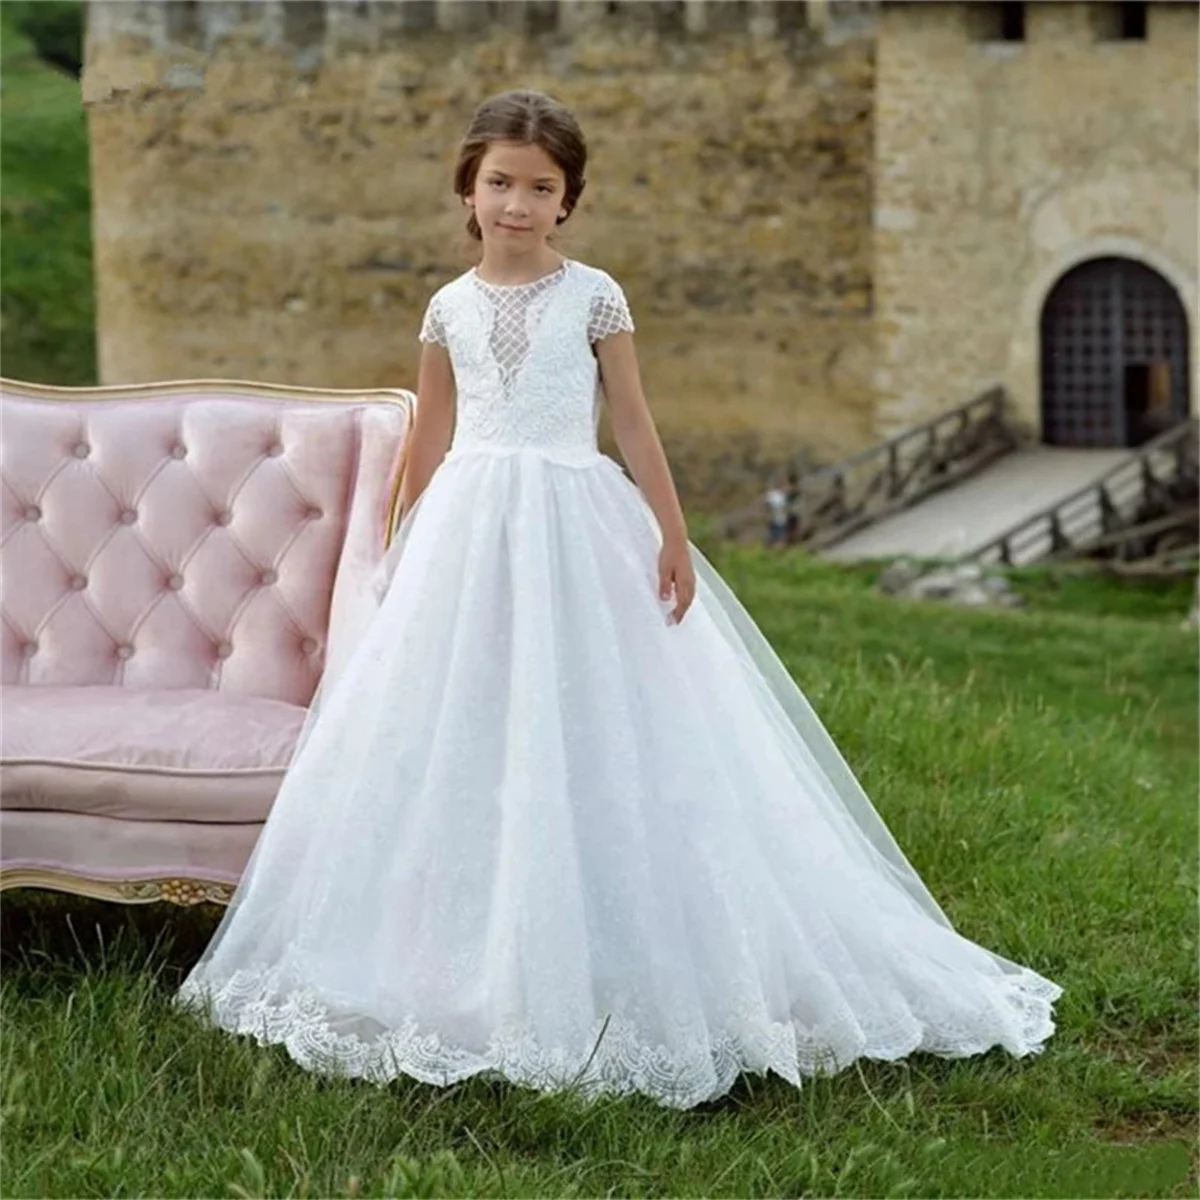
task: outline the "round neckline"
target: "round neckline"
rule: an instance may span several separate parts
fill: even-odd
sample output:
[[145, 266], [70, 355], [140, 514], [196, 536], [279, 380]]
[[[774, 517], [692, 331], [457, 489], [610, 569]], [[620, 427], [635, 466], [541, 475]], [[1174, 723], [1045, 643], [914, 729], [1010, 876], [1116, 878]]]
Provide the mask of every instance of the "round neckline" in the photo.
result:
[[565, 272], [571, 260], [565, 256], [562, 262], [551, 271], [532, 280], [507, 284], [495, 283], [482, 278], [478, 272], [478, 268], [473, 266], [470, 270], [470, 274], [475, 281], [486, 288], [501, 290], [512, 290], [531, 287], [544, 282], [561, 273]]

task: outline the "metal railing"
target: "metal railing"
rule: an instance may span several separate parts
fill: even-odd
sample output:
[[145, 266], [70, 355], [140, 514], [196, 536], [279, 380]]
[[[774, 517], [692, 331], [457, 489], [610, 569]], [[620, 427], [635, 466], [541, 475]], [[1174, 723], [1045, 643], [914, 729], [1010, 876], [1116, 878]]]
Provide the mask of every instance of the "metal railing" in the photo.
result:
[[1193, 416], [1130, 452], [1130, 456], [1090, 483], [1041, 512], [1022, 520], [967, 556], [974, 561], [1012, 566], [1047, 560], [1060, 560], [1116, 547], [1136, 528], [1140, 536], [1151, 537], [1178, 526], [1181, 501], [1186, 504], [1185, 495], [1194, 491], [1197, 475], [1197, 420]]
[[[795, 540], [812, 548], [824, 548], [873, 522], [901, 510], [966, 477], [1017, 446], [1021, 436], [1009, 418], [1007, 395], [998, 385], [979, 396], [843, 461], [808, 472], [798, 478], [799, 494], [794, 503], [799, 524]], [[737, 538], [762, 529], [765, 518], [763, 503], [759, 502], [729, 513], [723, 523], [725, 537]]]

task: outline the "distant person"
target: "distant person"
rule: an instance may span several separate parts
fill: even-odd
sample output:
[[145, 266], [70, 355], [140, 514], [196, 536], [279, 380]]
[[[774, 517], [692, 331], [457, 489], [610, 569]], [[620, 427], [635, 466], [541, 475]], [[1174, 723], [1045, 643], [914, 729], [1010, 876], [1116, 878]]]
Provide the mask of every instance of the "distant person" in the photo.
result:
[[796, 470], [792, 467], [787, 474], [786, 507], [786, 534], [785, 539], [788, 545], [795, 545], [800, 540], [800, 512], [801, 492], [799, 476]]
[[788, 522], [788, 495], [781, 487], [773, 486], [765, 492], [764, 501], [767, 512], [767, 545], [783, 547], [786, 543]]

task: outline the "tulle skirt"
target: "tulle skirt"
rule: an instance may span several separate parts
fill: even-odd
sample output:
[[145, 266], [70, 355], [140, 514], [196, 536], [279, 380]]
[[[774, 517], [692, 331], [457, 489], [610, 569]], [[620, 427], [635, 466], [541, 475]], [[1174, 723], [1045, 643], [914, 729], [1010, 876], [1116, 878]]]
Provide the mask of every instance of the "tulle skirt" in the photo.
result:
[[679, 625], [657, 592], [658, 527], [642, 494], [612, 458], [526, 450], [451, 452], [400, 527], [350, 648], [327, 671], [285, 779], [230, 906], [175, 1000], [223, 1029], [281, 1045], [306, 1069], [384, 1082], [403, 1075], [441, 1086], [481, 1072], [545, 1091], [641, 1093], [668, 1107], [685, 1108], [726, 1093], [741, 1072], [775, 1073], [800, 1088], [802, 1077], [841, 1070], [858, 1057], [895, 1060], [917, 1050], [958, 1058], [1000, 1046], [1018, 1057], [1042, 1050], [1061, 986], [958, 935], [917, 876], [800, 691], [736, 597], [693, 543], [698, 594]]

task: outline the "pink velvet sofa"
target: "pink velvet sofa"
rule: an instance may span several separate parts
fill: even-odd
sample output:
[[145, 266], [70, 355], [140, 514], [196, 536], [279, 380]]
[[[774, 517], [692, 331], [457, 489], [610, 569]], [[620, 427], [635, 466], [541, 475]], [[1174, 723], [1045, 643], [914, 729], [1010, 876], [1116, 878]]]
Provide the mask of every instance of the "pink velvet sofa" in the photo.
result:
[[228, 902], [268, 813], [321, 674], [326, 645], [395, 531], [401, 474], [416, 404], [412, 392], [347, 392], [214, 380], [61, 389], [0, 378], [2, 686], [0, 690], [0, 887], [35, 886], [120, 901]]

